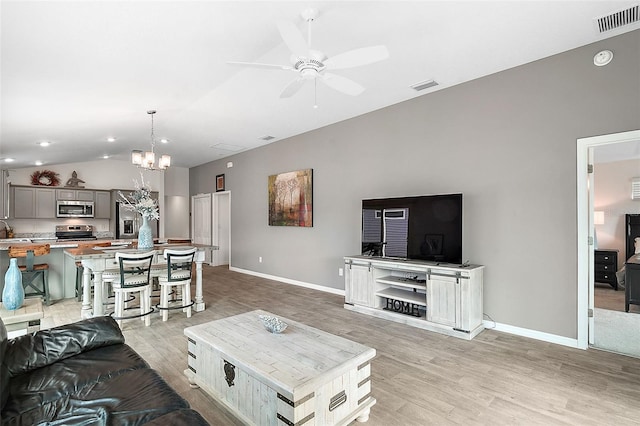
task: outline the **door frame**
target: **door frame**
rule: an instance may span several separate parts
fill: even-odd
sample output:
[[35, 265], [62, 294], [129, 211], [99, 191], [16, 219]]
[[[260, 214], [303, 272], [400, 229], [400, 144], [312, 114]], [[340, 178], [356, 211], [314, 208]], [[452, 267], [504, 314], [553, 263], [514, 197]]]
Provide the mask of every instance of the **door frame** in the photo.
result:
[[624, 142], [628, 142], [640, 140], [640, 130], [630, 131], [577, 139], [577, 269], [578, 295], [577, 306], [577, 348], [587, 349], [589, 344], [590, 324], [593, 329], [593, 319], [589, 316], [590, 302], [589, 293], [594, 286], [593, 265], [593, 241], [594, 237], [593, 214], [594, 207], [592, 198], [589, 194], [590, 188], [589, 159], [590, 149], [595, 147]]
[[[212, 206], [212, 244], [220, 247], [224, 243], [227, 247], [228, 257], [227, 261], [222, 263], [217, 255], [215, 265], [226, 264], [231, 265], [231, 195], [231, 191], [223, 191], [219, 192], [213, 193]], [[228, 226], [228, 241], [222, 242], [220, 240], [218, 230], [221, 225], [220, 221], [219, 209], [220, 200], [223, 196], [227, 198], [227, 207], [228, 209], [227, 214], [228, 222], [224, 225]]]

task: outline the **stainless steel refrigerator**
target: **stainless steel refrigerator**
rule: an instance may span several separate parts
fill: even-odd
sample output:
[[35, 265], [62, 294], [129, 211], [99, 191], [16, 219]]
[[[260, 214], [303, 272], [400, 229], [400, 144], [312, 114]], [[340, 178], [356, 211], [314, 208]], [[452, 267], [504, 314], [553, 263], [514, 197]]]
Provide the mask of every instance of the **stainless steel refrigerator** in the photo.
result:
[[[115, 239], [136, 239], [138, 236], [138, 230], [142, 223], [142, 217], [134, 211], [128, 210], [124, 207], [126, 204], [120, 201], [120, 197], [117, 190], [112, 192], [112, 199], [115, 200], [114, 208], [111, 221]], [[153, 238], [158, 238], [159, 232], [159, 220], [151, 220], [150, 224], [152, 231]], [[152, 192], [151, 197], [157, 201], [158, 197], [158, 192]], [[132, 191], [130, 190], [122, 190], [121, 192], [126, 195]]]

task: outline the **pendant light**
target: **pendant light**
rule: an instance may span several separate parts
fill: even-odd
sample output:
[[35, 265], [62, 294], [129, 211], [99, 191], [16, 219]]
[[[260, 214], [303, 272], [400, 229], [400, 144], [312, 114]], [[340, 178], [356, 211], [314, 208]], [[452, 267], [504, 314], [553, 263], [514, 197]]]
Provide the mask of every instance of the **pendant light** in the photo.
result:
[[155, 151], [154, 118], [155, 110], [150, 110], [146, 112], [151, 116], [151, 151], [144, 152], [140, 150], [133, 150], [131, 153], [131, 160], [134, 165], [147, 170], [154, 170], [165, 171], [170, 165], [171, 161], [171, 157], [165, 154], [160, 156], [157, 167], [155, 165]]

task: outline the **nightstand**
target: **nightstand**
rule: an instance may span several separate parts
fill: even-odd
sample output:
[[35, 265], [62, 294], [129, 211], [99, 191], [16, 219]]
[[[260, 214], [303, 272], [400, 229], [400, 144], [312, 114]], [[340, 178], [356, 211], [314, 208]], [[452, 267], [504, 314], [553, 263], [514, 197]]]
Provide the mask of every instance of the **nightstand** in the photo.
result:
[[618, 285], [616, 275], [617, 266], [618, 250], [600, 249], [594, 250], [594, 270], [595, 282], [606, 283], [612, 286], [616, 290], [618, 289]]

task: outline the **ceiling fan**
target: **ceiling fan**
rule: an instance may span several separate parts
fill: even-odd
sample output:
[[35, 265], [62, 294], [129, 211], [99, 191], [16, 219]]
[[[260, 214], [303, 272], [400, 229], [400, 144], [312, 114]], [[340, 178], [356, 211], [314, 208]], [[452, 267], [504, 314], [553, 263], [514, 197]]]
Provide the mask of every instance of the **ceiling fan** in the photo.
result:
[[321, 51], [311, 48], [311, 23], [319, 16], [316, 9], [306, 9], [301, 14], [303, 18], [308, 24], [308, 36], [306, 41], [294, 23], [287, 21], [277, 21], [277, 27], [284, 42], [292, 53], [290, 59], [291, 65], [282, 65], [246, 62], [228, 61], [229, 64], [263, 68], [278, 69], [295, 72], [299, 75], [283, 89], [279, 98], [288, 98], [298, 92], [305, 82], [311, 80], [320, 81], [335, 90], [355, 97], [364, 91], [364, 87], [350, 79], [326, 71], [351, 68], [374, 63], [388, 58], [389, 54], [387, 48], [383, 45], [378, 45], [351, 50], [329, 58]]

